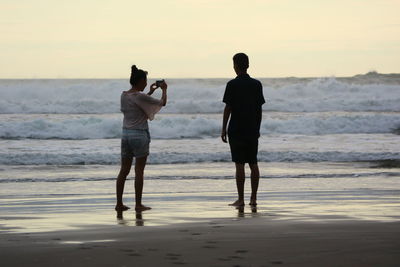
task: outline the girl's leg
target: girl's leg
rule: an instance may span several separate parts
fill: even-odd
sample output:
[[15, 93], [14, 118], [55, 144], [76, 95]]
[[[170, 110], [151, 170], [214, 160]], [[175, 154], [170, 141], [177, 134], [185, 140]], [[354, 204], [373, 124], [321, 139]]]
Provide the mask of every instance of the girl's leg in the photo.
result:
[[257, 194], [259, 183], [259, 179], [260, 175], [258, 165], [257, 163], [253, 164], [249, 164], [251, 171], [251, 185], [252, 191], [249, 205], [256, 206], [257, 204]]
[[142, 211], [147, 210], [152, 208], [149, 207], [145, 207], [147, 206], [142, 205], [142, 197], [144, 178], [144, 171], [146, 164], [147, 160], [147, 156], [144, 157], [136, 158], [135, 167], [135, 199], [136, 203], [135, 208], [136, 211]]
[[115, 209], [115, 210], [120, 211], [126, 210], [130, 208], [128, 207], [123, 205], [123, 195], [126, 178], [130, 171], [133, 159], [131, 158], [121, 158], [121, 167], [116, 183], [116, 187], [117, 203]]

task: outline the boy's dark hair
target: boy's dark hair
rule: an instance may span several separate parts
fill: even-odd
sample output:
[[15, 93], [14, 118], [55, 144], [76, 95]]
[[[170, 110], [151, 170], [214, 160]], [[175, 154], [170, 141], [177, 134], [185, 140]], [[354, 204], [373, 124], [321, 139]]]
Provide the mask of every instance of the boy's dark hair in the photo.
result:
[[133, 86], [137, 84], [137, 83], [143, 79], [147, 78], [147, 72], [137, 68], [136, 65], [132, 65], [131, 69], [130, 84]]
[[244, 53], [238, 53], [234, 55], [233, 60], [234, 64], [238, 67], [237, 68], [243, 71], [247, 70], [249, 66], [249, 60], [248, 56]]

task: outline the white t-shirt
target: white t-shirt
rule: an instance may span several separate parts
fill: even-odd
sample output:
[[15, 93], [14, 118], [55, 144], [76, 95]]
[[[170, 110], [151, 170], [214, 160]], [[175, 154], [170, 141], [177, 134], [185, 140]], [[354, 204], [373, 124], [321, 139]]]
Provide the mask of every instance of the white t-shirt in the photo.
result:
[[163, 104], [162, 100], [156, 99], [146, 94], [139, 92], [130, 92], [124, 91], [121, 95], [121, 111], [124, 115], [123, 124], [123, 129], [148, 129], [148, 119], [153, 120], [156, 113], [162, 108]]

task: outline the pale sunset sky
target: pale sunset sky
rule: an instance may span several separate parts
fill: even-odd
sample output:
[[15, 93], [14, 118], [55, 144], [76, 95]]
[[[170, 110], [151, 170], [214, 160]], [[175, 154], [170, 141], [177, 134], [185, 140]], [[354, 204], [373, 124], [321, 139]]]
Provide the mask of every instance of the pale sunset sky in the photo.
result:
[[27, 0], [0, 0], [0, 78], [125, 78], [129, 76], [131, 63], [150, 72], [149, 77], [176, 78], [209, 78], [234, 76], [231, 57], [237, 52], [246, 52], [250, 58], [250, 74], [255, 77], [320, 76], [350, 76], [375, 70], [381, 73], [400, 72], [400, 0], [200, 0]]

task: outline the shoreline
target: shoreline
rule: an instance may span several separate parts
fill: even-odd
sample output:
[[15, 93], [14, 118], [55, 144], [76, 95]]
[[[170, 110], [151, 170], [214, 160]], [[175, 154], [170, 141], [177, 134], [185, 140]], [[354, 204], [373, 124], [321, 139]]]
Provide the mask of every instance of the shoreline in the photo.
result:
[[[244, 215], [249, 216], [273, 218], [283, 220], [291, 219], [308, 221], [317, 218], [340, 217], [366, 221], [395, 222], [400, 220], [400, 188], [398, 168], [373, 168], [371, 163], [332, 163], [328, 164], [316, 163], [260, 163], [260, 171], [273, 178], [261, 178], [258, 195], [258, 210], [256, 214], [252, 214], [247, 206]], [[108, 225], [117, 224], [114, 208], [115, 202], [115, 178], [110, 178], [116, 171], [116, 166], [64, 166], [60, 168], [52, 166], [40, 166], [33, 169], [22, 167], [6, 169], [9, 181], [1, 184], [0, 196], [2, 201], [0, 208], [0, 232], [6, 228], [11, 232], [28, 232], [51, 231], [80, 228], [79, 223], [86, 225]], [[232, 165], [227, 163], [156, 165], [149, 165], [146, 171], [147, 178], [145, 182], [144, 203], [154, 209], [143, 214], [143, 223], [147, 226], [157, 226], [191, 222], [203, 222], [211, 218], [239, 218], [241, 214], [227, 205], [236, 199], [235, 180], [232, 176]], [[124, 198], [124, 204], [132, 208], [134, 196], [133, 179], [128, 177]], [[135, 215], [130, 210], [126, 215], [126, 224], [136, 225]], [[246, 205], [250, 196], [250, 184], [248, 178], [245, 190]]]

